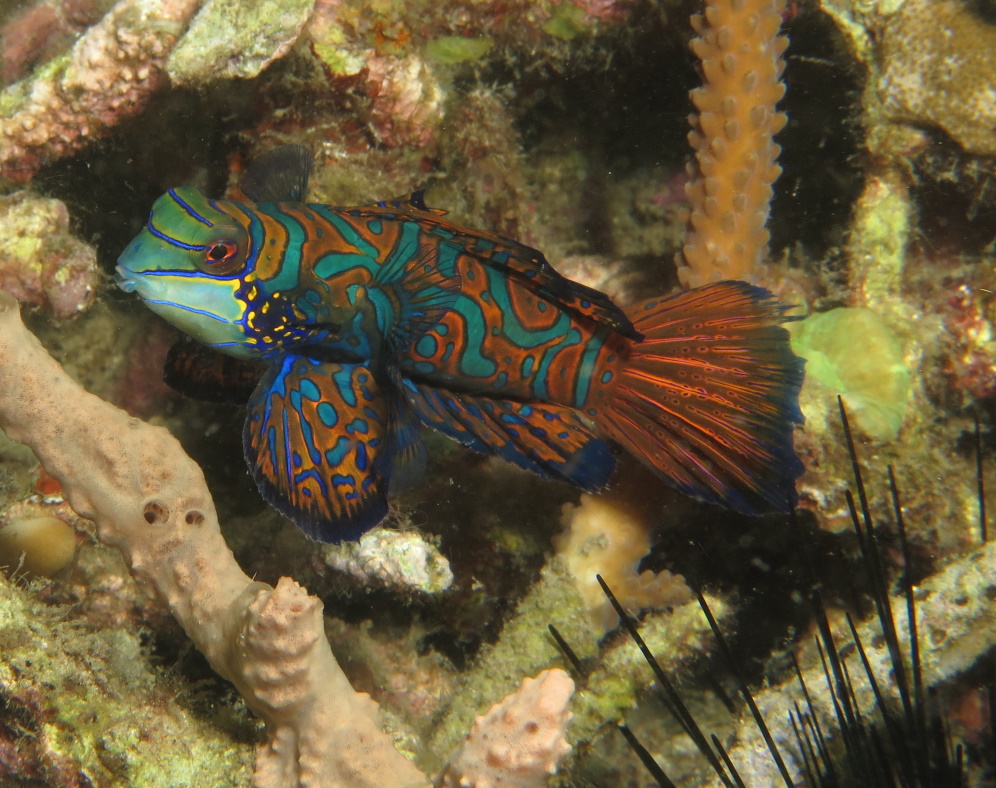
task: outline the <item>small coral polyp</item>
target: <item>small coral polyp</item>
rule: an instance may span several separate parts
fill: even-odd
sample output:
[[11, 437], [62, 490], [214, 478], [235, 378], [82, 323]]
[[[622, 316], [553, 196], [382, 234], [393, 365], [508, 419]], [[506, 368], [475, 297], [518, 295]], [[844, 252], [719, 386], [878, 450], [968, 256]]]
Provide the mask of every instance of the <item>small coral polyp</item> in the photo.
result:
[[598, 495], [582, 494], [579, 506], [565, 504], [563, 512], [564, 532], [554, 540], [558, 551], [565, 559], [594, 625], [607, 632], [618, 626], [618, 617], [597, 582], [595, 575], [600, 574], [626, 609], [634, 614], [646, 609], [678, 606], [690, 600], [691, 594], [681, 575], [674, 575], [666, 570], [656, 574], [648, 570], [638, 571], [640, 560], [650, 551], [653, 520], [649, 506], [637, 504], [631, 496], [608, 492]]

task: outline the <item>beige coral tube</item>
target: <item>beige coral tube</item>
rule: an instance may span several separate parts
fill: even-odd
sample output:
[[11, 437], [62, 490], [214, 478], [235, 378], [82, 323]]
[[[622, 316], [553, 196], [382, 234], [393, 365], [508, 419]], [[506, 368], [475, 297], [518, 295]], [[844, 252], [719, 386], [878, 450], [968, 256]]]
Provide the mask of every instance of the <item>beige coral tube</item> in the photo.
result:
[[283, 577], [275, 588], [253, 581], [241, 571], [220, 533], [216, 512], [201, 471], [166, 430], [145, 424], [85, 391], [69, 377], [21, 322], [16, 300], [0, 290], [0, 426], [12, 439], [31, 446], [50, 474], [61, 483], [68, 502], [78, 513], [95, 521], [101, 541], [120, 549], [138, 581], [165, 601], [181, 625], [218, 673], [235, 684], [249, 705], [266, 723], [267, 739], [258, 750], [254, 785], [260, 788], [327, 786], [385, 788], [428, 784], [424, 776], [397, 751], [378, 723], [377, 705], [367, 694], [354, 692], [334, 658], [324, 635], [321, 603], [292, 580]]

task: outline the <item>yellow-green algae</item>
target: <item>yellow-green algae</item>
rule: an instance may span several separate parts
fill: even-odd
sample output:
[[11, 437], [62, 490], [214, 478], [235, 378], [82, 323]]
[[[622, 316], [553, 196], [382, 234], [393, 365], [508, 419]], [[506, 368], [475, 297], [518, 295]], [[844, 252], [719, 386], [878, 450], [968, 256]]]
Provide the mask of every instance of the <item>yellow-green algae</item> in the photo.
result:
[[804, 416], [811, 407], [833, 408], [833, 399], [840, 394], [857, 427], [869, 437], [879, 441], [894, 441], [902, 425], [910, 390], [910, 375], [905, 363], [901, 343], [886, 321], [868, 308], [839, 308], [811, 315], [801, 322], [791, 324], [793, 352], [806, 359], [806, 377], [801, 400]]
[[586, 32], [587, 28], [585, 22], [585, 12], [581, 9], [570, 4], [564, 4], [557, 7], [552, 17], [544, 24], [542, 29], [550, 35], [563, 40], [569, 41]]
[[136, 633], [122, 627], [93, 630], [66, 620], [63, 611], [41, 604], [29, 590], [18, 588], [0, 573], [0, 701], [32, 698], [39, 718], [26, 725], [22, 719], [17, 725], [34, 743], [77, 772], [85, 773], [94, 786], [126, 785], [130, 788], [176, 788], [248, 784], [251, 773], [253, 748], [230, 737], [224, 731], [194, 716], [176, 700], [180, 688], [176, 682], [156, 674], [150, 667]]
[[455, 64], [479, 60], [491, 50], [493, 43], [490, 38], [483, 36], [476, 37], [454, 36], [441, 36], [431, 40], [427, 46], [427, 54], [434, 59], [447, 64]]

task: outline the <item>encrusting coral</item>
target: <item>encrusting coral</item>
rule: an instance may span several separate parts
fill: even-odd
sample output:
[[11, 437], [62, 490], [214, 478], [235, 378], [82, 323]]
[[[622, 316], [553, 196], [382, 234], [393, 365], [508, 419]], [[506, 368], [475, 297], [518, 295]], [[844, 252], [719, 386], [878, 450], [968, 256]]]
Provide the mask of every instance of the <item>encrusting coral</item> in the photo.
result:
[[71, 235], [69, 213], [65, 204], [57, 199], [37, 197], [22, 191], [0, 197], [0, 287], [17, 297], [20, 302], [49, 308], [56, 319], [66, 319], [88, 308], [95, 298], [99, 274], [96, 252], [92, 247]]
[[885, 115], [893, 121], [941, 128], [959, 143], [966, 152], [983, 156], [996, 156], [996, 78], [992, 66], [992, 54], [996, 47], [996, 28], [971, 10], [971, 5], [957, 0], [906, 0], [895, 13], [886, 16], [880, 32], [880, 59], [882, 70], [877, 84]]
[[[12, 438], [31, 446], [53, 478], [61, 483], [67, 501], [78, 513], [95, 521], [101, 541], [120, 550], [138, 582], [162, 599], [216, 671], [231, 681], [266, 724], [267, 739], [258, 748], [254, 783], [258, 788], [335, 785], [353, 788], [426, 785], [423, 774], [394, 748], [391, 738], [380, 729], [377, 705], [367, 694], [354, 692], [330, 650], [323, 629], [322, 604], [291, 579], [282, 577], [275, 587], [253, 581], [240, 570], [220, 533], [214, 506], [199, 468], [185, 455], [176, 440], [161, 428], [151, 427], [91, 395], [68, 377], [21, 322], [15, 299], [0, 292], [0, 427]], [[73, 403], [73, 419], [66, 420], [66, 402]], [[565, 716], [556, 722], [562, 735]]]
[[689, 165], [690, 180], [685, 189], [691, 206], [679, 267], [679, 278], [687, 288], [725, 279], [738, 279], [756, 282], [763, 273], [769, 235], [766, 228], [773, 183], [782, 171], [775, 162], [781, 149], [772, 139], [785, 125], [787, 117], [774, 109], [786, 90], [781, 78], [788, 39], [778, 35], [785, 0], [707, 0], [704, 14], [691, 17], [697, 36], [690, 46], [701, 62], [703, 86], [690, 94], [698, 114], [690, 116], [689, 142], [694, 150], [697, 166]]
[[638, 571], [640, 560], [650, 552], [652, 527], [651, 509], [646, 500], [637, 499], [626, 491], [613, 490], [599, 495], [582, 494], [579, 506], [565, 504], [563, 514], [564, 532], [555, 539], [555, 545], [566, 562], [595, 625], [607, 632], [618, 626], [618, 617], [596, 580], [596, 575], [601, 575], [610, 586], [624, 607], [633, 615], [645, 609], [674, 607], [687, 603], [691, 598], [691, 593], [681, 576], [665, 570], [656, 574], [650, 570]]
[[0, 176], [19, 182], [27, 180], [49, 159], [79, 149], [85, 141], [117, 123], [121, 118], [139, 113], [154, 90], [162, 84], [165, 58], [200, 4], [200, 0], [121, 0], [78, 40], [68, 55], [57, 58], [29, 78], [6, 89], [0, 96]]

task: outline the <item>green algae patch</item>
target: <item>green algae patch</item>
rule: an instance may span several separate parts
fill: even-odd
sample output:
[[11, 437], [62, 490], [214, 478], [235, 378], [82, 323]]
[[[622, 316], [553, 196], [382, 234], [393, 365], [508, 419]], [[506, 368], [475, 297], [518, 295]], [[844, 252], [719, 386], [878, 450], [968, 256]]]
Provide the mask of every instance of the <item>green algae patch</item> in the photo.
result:
[[[576, 693], [571, 706], [574, 717], [571, 723], [569, 735], [572, 741], [583, 741], [591, 739], [604, 724], [622, 719], [626, 712], [637, 707], [639, 694], [653, 682], [653, 672], [636, 643], [627, 635], [621, 632], [613, 636], [613, 645], [604, 652], [598, 664], [589, 675], [585, 686]], [[710, 628], [698, 602], [694, 600], [671, 610], [648, 613], [640, 623], [640, 634], [666, 674], [676, 675], [682, 667], [710, 651], [712, 636]], [[722, 628], [733, 608], [723, 599], [706, 594], [708, 605]]]
[[491, 39], [487, 37], [440, 36], [430, 41], [427, 46], [427, 54], [434, 60], [447, 64], [456, 64], [476, 61], [481, 59], [491, 50], [493, 43]]
[[175, 700], [183, 689], [175, 679], [165, 679], [150, 667], [137, 633], [126, 628], [93, 629], [66, 619], [66, 611], [44, 605], [28, 590], [18, 588], [0, 573], [0, 708], [17, 710], [15, 726], [7, 726], [3, 736], [18, 754], [17, 762], [0, 766], [0, 785], [9, 778], [53, 773], [82, 774], [94, 785], [127, 785], [136, 788], [176, 788], [215, 785], [249, 784], [253, 751], [219, 728], [196, 717]]
[[807, 405], [815, 399], [825, 404], [839, 394], [856, 426], [870, 438], [883, 442], [895, 440], [902, 425], [910, 390], [910, 374], [905, 362], [901, 343], [887, 323], [875, 312], [866, 308], [839, 308], [830, 311], [811, 315], [804, 320], [790, 325], [793, 352], [806, 359], [806, 376], [802, 395], [804, 415]]
[[585, 13], [581, 8], [568, 4], [558, 6], [553, 15], [541, 28], [548, 34], [562, 40], [569, 41], [586, 32], [588, 29], [585, 23]]
[[[463, 739], [477, 715], [482, 714], [516, 688], [524, 677], [534, 677], [543, 670], [555, 666], [564, 666], [564, 658], [547, 628], [552, 622], [583, 660], [594, 655], [599, 634], [592, 626], [575, 582], [562, 558], [556, 557], [544, 567], [538, 580], [519, 604], [514, 615], [506, 623], [499, 640], [494, 646], [485, 649], [473, 668], [463, 677], [462, 685], [453, 695], [454, 701], [431, 736], [431, 745], [428, 749], [433, 753], [448, 753]], [[439, 765], [429, 764], [434, 769]]]

